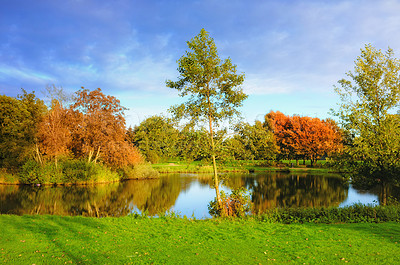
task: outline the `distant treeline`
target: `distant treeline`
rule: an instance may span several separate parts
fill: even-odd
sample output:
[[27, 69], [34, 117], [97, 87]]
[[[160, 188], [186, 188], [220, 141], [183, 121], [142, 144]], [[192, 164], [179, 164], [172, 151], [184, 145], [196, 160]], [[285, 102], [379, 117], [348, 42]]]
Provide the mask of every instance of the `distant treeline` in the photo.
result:
[[[274, 161], [286, 159], [305, 160], [311, 160], [313, 166], [317, 159], [329, 156], [341, 150], [342, 146], [342, 134], [339, 128], [333, 120], [322, 120], [305, 116], [287, 116], [280, 112], [271, 112], [266, 114], [263, 122], [257, 121], [253, 124], [240, 122], [232, 127], [229, 133], [227, 129], [219, 130], [214, 136], [217, 147], [217, 157], [222, 161], [241, 160], [265, 160]], [[180, 158], [187, 161], [210, 159], [209, 149], [209, 133], [204, 129], [191, 125], [181, 126], [172, 119], [162, 116], [152, 116], [141, 122], [139, 126], [128, 129], [128, 137], [148, 160], [155, 163], [173, 158]]]

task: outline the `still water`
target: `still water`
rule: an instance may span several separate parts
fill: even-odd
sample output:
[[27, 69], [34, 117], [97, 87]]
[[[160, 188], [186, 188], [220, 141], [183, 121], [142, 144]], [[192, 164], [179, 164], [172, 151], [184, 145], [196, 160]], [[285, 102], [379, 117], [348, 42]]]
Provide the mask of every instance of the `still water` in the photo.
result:
[[[163, 175], [160, 179], [144, 180], [132, 180], [119, 183], [105, 184], [90, 186], [59, 186], [55, 187], [41, 186], [26, 186], [0, 185], [0, 214], [46, 214], [96, 216], [124, 216], [134, 212], [140, 213], [145, 211], [149, 215], [155, 215], [160, 212], [173, 211], [183, 216], [201, 218], [209, 218], [207, 205], [215, 196], [215, 192], [212, 187], [212, 179], [210, 175], [188, 174], [171, 174]], [[339, 176], [331, 174], [319, 175], [269, 172], [260, 174], [232, 174], [222, 175], [221, 189], [227, 192], [234, 188], [245, 187], [249, 191], [254, 207], [254, 212], [260, 212], [277, 207], [290, 207], [347, 206], [355, 203], [372, 204], [379, 204], [380, 199], [379, 190], [369, 191], [356, 190]]]

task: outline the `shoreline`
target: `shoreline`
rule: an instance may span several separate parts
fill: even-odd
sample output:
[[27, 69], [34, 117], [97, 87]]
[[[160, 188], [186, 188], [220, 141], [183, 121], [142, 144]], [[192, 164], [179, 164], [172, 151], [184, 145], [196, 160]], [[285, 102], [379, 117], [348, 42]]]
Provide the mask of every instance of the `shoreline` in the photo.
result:
[[[340, 174], [340, 172], [336, 172], [329, 168], [290, 167], [265, 167], [253, 166], [231, 167], [227, 167], [221, 166], [217, 173], [241, 173], [245, 174], [269, 172], [296, 173], [317, 173], [336, 174]], [[61, 183], [22, 183], [18, 180], [18, 176], [16, 174], [8, 173], [3, 171], [0, 175], [0, 185], [18, 185], [41, 186], [88, 186], [102, 184], [109, 184], [117, 182], [121, 182], [127, 180], [135, 180], [158, 179], [159, 177], [139, 177], [123, 178], [112, 180], [88, 181], [71, 182]], [[150, 166], [160, 174], [212, 174], [213, 172], [209, 166], [197, 166], [193, 167], [193, 165], [165, 165], [155, 164]]]

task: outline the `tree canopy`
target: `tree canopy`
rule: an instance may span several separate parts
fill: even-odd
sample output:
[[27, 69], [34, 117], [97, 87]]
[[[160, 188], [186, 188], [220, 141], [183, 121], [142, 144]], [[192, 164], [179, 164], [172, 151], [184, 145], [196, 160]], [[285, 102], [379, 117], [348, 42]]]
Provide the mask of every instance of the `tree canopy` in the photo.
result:
[[37, 125], [41, 120], [45, 112], [46, 108], [42, 100], [41, 100], [36, 97], [34, 92], [28, 93], [24, 90], [21, 91], [24, 93], [16, 98], [0, 95], [0, 166], [4, 167], [13, 168], [21, 166], [26, 159], [34, 157], [37, 144]]
[[356, 59], [354, 70], [347, 73], [348, 79], [339, 80], [339, 85], [335, 89], [341, 99], [338, 110], [332, 112], [339, 117], [343, 127], [350, 137], [350, 141], [346, 146], [344, 154], [342, 158], [356, 174], [352, 179], [371, 184], [379, 182], [383, 183], [399, 181], [400, 171], [400, 135], [399, 116], [396, 112], [400, 99], [400, 61], [394, 57], [393, 50], [389, 48], [385, 53], [368, 44], [361, 51], [361, 55]]
[[276, 139], [281, 159], [311, 159], [311, 166], [314, 166], [317, 160], [322, 157], [340, 151], [342, 147], [342, 134], [339, 128], [332, 119], [321, 120], [318, 118], [313, 118], [305, 116], [300, 116], [296, 115], [292, 116], [287, 116], [279, 111], [275, 112], [272, 111], [265, 116], [265, 121], [264, 126], [272, 129]]

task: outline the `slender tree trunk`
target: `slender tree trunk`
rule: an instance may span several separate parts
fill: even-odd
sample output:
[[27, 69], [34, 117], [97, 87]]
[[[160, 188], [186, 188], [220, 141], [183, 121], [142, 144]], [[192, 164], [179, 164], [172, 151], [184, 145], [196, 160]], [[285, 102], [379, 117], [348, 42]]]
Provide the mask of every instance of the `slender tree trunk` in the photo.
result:
[[[213, 117], [211, 113], [212, 113], [212, 105], [210, 101], [210, 97], [208, 93], [207, 98], [209, 113], [208, 112], [209, 123], [209, 127], [210, 133], [211, 147], [213, 164], [214, 182], [214, 186], [216, 193], [216, 198], [219, 206], [222, 212], [222, 215], [225, 215], [225, 208], [223, 207], [220, 195], [219, 186], [219, 182], [218, 178], [216, 161], [215, 154], [215, 146], [213, 136]], [[208, 86], [207, 84], [207, 89], [209, 90]]]
[[215, 187], [217, 201], [222, 211], [224, 211], [223, 206], [222, 208], [222, 203], [219, 190], [219, 182], [218, 178], [216, 161], [215, 154], [215, 146], [213, 136], [213, 129], [212, 122], [212, 118], [210, 115], [209, 120], [210, 137], [211, 143], [211, 147], [213, 164], [214, 182], [214, 189]]
[[39, 153], [39, 148], [36, 142], [36, 149], [35, 149], [37, 156], [37, 160], [40, 164], [41, 166], [43, 163], [40, 152]]
[[388, 189], [388, 185], [384, 180], [381, 185], [381, 194], [380, 194], [381, 196], [380, 201], [382, 205], [387, 205]]
[[102, 146], [99, 146], [97, 151], [96, 156], [94, 160], [94, 163], [96, 163], [98, 158], [99, 158], [100, 151], [100, 147]]

